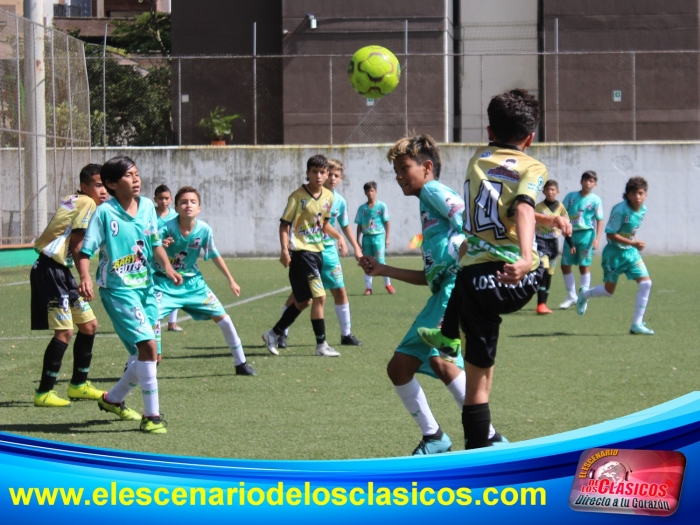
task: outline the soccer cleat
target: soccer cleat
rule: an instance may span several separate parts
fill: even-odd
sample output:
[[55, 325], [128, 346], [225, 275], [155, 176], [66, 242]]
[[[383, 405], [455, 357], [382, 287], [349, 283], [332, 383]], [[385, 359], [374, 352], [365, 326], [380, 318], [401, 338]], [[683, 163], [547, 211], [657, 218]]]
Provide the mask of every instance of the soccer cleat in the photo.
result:
[[459, 338], [455, 339], [450, 339], [444, 336], [439, 328], [433, 328], [419, 327], [417, 330], [418, 335], [425, 344], [437, 350], [446, 356], [453, 359], [459, 355], [461, 351], [461, 342]]
[[141, 417], [140, 430], [146, 433], [157, 434], [164, 434], [168, 432], [166, 428], [167, 424], [164, 420], [162, 415], [158, 416], [145, 416]]
[[[488, 439], [489, 446], [498, 446], [504, 444], [509, 443], [509, 440], [496, 431], [495, 434]], [[467, 445], [468, 441], [465, 439], [464, 447], [467, 451]]]
[[581, 287], [579, 291], [579, 295], [577, 301], [577, 311], [579, 315], [584, 315], [586, 312], [588, 303], [588, 299], [583, 295], [588, 289], [588, 287]]
[[235, 366], [236, 374], [237, 375], [256, 376], [257, 374], [256, 370], [251, 367], [247, 362], [245, 362]]
[[277, 347], [279, 348], [286, 349], [287, 347], [287, 334], [283, 334], [277, 337]]
[[41, 393], [35, 392], [34, 399], [34, 406], [39, 407], [68, 407], [71, 405], [70, 401], [60, 398], [55, 390], [50, 390], [52, 391]]
[[323, 343], [317, 344], [315, 351], [315, 355], [319, 356], [334, 357], [342, 355], [334, 349], [328, 345], [328, 343], [324, 341]]
[[341, 345], [356, 346], [362, 346], [362, 344], [351, 332], [350, 334], [341, 336]]
[[367, 296], [372, 295], [372, 289], [369, 288], [365, 290], [364, 295]]
[[553, 314], [552, 310], [547, 307], [545, 303], [541, 303], [537, 305], [536, 311], [537, 315], [542, 315]]
[[97, 400], [101, 398], [105, 391], [95, 388], [90, 381], [86, 381], [84, 384], [78, 385], [69, 384], [67, 391], [68, 397], [72, 400], [82, 399]]
[[127, 421], [134, 421], [141, 420], [141, 415], [134, 410], [127, 407], [124, 402], [117, 404], [109, 403], [103, 394], [97, 402], [100, 410], [112, 413], [116, 415], [121, 419]]
[[647, 327], [645, 323], [638, 324], [633, 324], [630, 328], [630, 334], [635, 335], [654, 335], [655, 332], [651, 329]]
[[270, 354], [277, 356], [280, 354], [277, 349], [278, 345], [278, 337], [276, 333], [271, 329], [262, 335], [262, 338], [265, 343]]
[[175, 323], [168, 323], [168, 325], [167, 330], [173, 332], [183, 332], [183, 330], [180, 326]]
[[395, 294], [395, 290], [391, 284], [390, 284], [386, 286], [386, 288], [389, 294]]
[[573, 305], [577, 303], [578, 297], [570, 297], [560, 304], [560, 309], [564, 310], [568, 309]]
[[430, 439], [428, 440], [422, 439], [412, 454], [414, 456], [436, 454], [450, 452], [451, 450], [452, 442], [447, 434], [443, 432], [441, 438], [437, 439]]

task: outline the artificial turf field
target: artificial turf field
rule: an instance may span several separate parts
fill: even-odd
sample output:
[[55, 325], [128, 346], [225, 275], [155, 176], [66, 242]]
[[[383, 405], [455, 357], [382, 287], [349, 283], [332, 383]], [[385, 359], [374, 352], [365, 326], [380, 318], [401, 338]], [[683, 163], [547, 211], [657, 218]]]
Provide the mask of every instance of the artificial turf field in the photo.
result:
[[[29, 331], [29, 267], [0, 270], [0, 431], [90, 446], [181, 455], [269, 459], [324, 459], [402, 456], [410, 454], [422, 436], [401, 403], [384, 371], [387, 361], [429, 296], [429, 289], [394, 281], [397, 294], [387, 295], [380, 278], [375, 278], [375, 295], [365, 298], [361, 271], [350, 257], [343, 261], [355, 335], [364, 343], [362, 347], [340, 347], [337, 321], [330, 296], [326, 308], [328, 342], [343, 354], [338, 359], [313, 356], [315, 341], [306, 311], [290, 330], [289, 348], [274, 358], [262, 345], [261, 334], [276, 322], [289, 292], [270, 293], [288, 286], [286, 272], [275, 259], [226, 259], [230, 269], [243, 291], [237, 299], [212, 263], [200, 263], [206, 280], [225, 305], [250, 300], [228, 310], [242, 339], [248, 360], [260, 374], [256, 377], [236, 376], [231, 356], [219, 329], [211, 322], [182, 321], [183, 333], [163, 333], [163, 361], [158, 370], [161, 409], [168, 423], [168, 435], [142, 435], [136, 422], [124, 422], [98, 409], [95, 401], [79, 401], [64, 409], [34, 408], [32, 401], [50, 332]], [[699, 389], [697, 370], [700, 330], [697, 317], [700, 288], [697, 256], [645, 256], [654, 283], [645, 321], [657, 334], [650, 337], [628, 335], [638, 285], [622, 278], [613, 299], [592, 299], [585, 317], [578, 317], [575, 307], [565, 312], [555, 309], [565, 296], [560, 272], [555, 277], [549, 305], [555, 312], [550, 316], [535, 316], [535, 299], [520, 312], [504, 317], [490, 405], [495, 427], [513, 442], [574, 429], [623, 416]], [[92, 303], [100, 325], [89, 379], [97, 386], [108, 390], [121, 376], [127, 356], [98, 299]], [[461, 416], [451, 396], [439, 380], [418, 375], [436, 417], [453, 442], [453, 450], [462, 450]], [[64, 397], [72, 366], [72, 344], [66, 353], [56, 390]], [[389, 258], [389, 264], [420, 269], [420, 257]], [[143, 398], [137, 388], [127, 399], [127, 405], [141, 411]], [[593, 262], [593, 285], [601, 282], [600, 258]]]

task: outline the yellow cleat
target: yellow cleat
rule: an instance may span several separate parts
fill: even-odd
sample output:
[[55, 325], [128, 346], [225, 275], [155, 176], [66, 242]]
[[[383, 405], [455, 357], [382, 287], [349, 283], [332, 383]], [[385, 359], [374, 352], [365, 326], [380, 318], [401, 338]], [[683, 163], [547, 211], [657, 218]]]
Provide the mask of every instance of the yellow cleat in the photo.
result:
[[162, 418], [162, 416], [143, 416], [140, 426], [140, 430], [146, 433], [159, 434], [163, 434], [168, 432], [166, 428], [167, 424]]
[[69, 384], [67, 391], [68, 397], [72, 400], [86, 399], [91, 400], [99, 400], [105, 392], [102, 390], [95, 388], [90, 381], [86, 381], [85, 383], [78, 385]]
[[51, 391], [43, 393], [35, 392], [34, 399], [34, 406], [39, 407], [67, 407], [71, 405], [70, 401], [59, 397], [55, 390], [51, 390]]

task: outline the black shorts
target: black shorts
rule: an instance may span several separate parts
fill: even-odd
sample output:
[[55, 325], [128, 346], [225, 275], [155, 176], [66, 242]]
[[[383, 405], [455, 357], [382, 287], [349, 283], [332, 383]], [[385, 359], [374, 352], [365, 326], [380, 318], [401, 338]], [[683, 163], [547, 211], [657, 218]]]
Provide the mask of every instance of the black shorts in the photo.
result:
[[323, 264], [322, 252], [299, 251], [291, 251], [291, 263], [289, 269], [289, 278], [293, 294], [296, 301], [302, 303], [314, 298], [326, 296], [321, 277], [321, 271]]
[[458, 274], [454, 292], [459, 293], [460, 307], [460, 325], [465, 335], [464, 354], [465, 361], [478, 368], [489, 368], [494, 366], [501, 321], [501, 315], [516, 312], [526, 305], [537, 292], [544, 271], [542, 267], [526, 275], [518, 285], [502, 285], [496, 279], [496, 271], [502, 271], [505, 263], [497, 262], [487, 262], [462, 268]]
[[551, 260], [556, 259], [559, 255], [559, 243], [557, 238], [551, 239], [546, 239], [537, 237], [537, 250], [540, 256], [540, 257], [545, 256]]
[[38, 259], [33, 266], [30, 273], [31, 301], [31, 330], [68, 330], [73, 328], [73, 323], [82, 324], [95, 319], [94, 314], [89, 305], [78, 293], [78, 287], [70, 269], [41, 253]]

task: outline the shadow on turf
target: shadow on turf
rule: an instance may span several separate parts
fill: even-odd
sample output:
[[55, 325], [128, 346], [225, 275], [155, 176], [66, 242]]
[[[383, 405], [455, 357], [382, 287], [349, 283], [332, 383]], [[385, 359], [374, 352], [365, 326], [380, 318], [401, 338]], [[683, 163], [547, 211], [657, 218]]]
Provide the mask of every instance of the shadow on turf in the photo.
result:
[[0, 408], [17, 408], [24, 407], [33, 406], [33, 401], [2, 401], [4, 402], [0, 402]]
[[[130, 432], [139, 431], [139, 427], [119, 430], [115, 430], [112, 424], [115, 421], [99, 420], [92, 420], [80, 423], [73, 422], [67, 423], [38, 423], [16, 424], [8, 424], [0, 425], [0, 431], [11, 432], [36, 432], [64, 434], [114, 432]], [[100, 430], [95, 430], [92, 428], [99, 425], [101, 426], [108, 425], [110, 429]]]
[[[521, 338], [544, 337], [565, 337], [569, 336], [582, 337], [597, 337], [601, 335], [600, 333], [579, 333], [557, 332], [552, 332], [548, 333], [537, 333], [525, 334], [511, 335], [506, 337], [515, 338]], [[606, 337], [614, 337], [626, 335], [627, 334], [605, 334]]]

